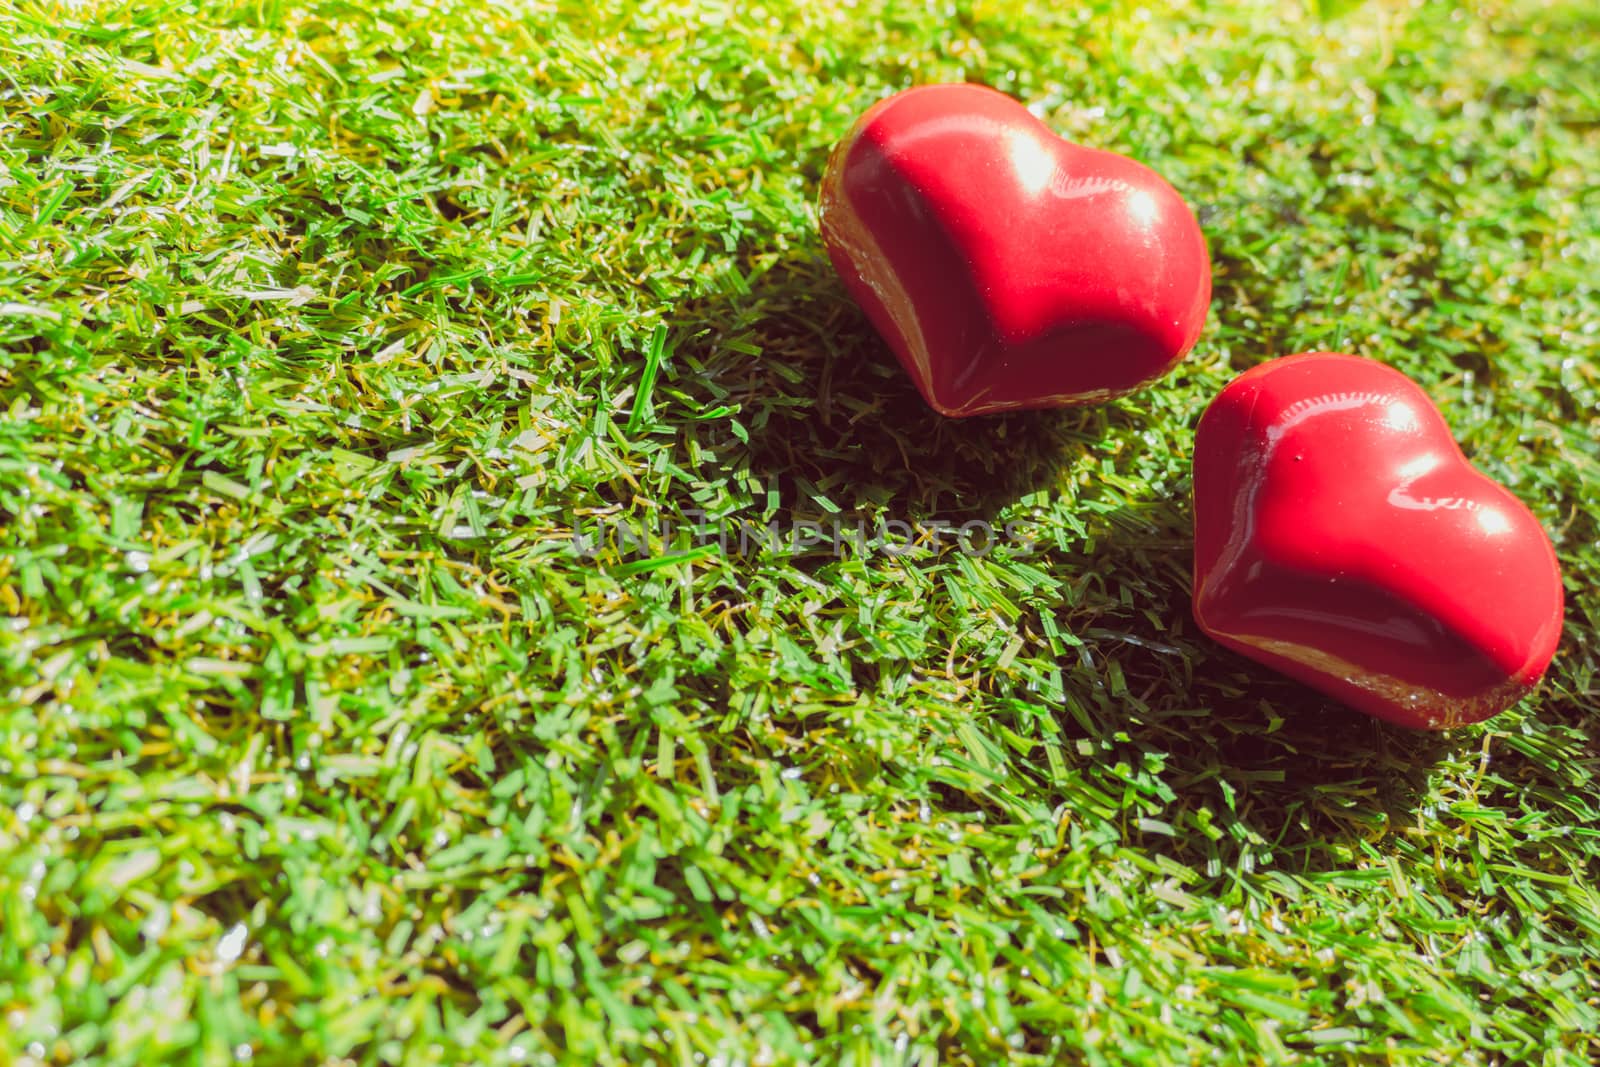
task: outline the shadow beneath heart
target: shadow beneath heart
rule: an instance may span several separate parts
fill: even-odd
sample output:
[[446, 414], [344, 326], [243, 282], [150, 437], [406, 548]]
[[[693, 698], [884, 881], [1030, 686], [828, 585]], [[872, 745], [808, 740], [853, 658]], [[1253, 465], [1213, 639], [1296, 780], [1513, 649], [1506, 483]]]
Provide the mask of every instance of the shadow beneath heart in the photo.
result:
[[1165, 828], [1129, 830], [1134, 843], [1210, 875], [1262, 866], [1299, 872], [1327, 870], [1339, 853], [1325, 847], [1330, 840], [1379, 840], [1413, 820], [1429, 789], [1429, 779], [1442, 759], [1476, 743], [1462, 732], [1442, 734], [1403, 729], [1358, 713], [1212, 642], [1199, 629], [1190, 612], [1192, 535], [1187, 507], [1168, 503], [1108, 515], [1096, 530], [1096, 564], [1110, 572], [1143, 575], [1137, 610], [1110, 611], [1084, 632], [1086, 662], [1075, 676], [1092, 687], [1113, 658], [1130, 694], [1121, 699], [1098, 693], [1087, 716], [1061, 716], [1062, 731], [1107, 754], [1159, 758], [1161, 780], [1173, 793]]
[[[1155, 758], [1172, 797], [1170, 827], [1129, 819], [1129, 843], [1211, 874], [1271, 863], [1279, 869], [1315, 870], [1334, 861], [1327, 841], [1380, 839], [1413, 817], [1439, 759], [1464, 744], [1460, 737], [1410, 732], [1356, 713], [1214, 644], [1197, 629], [1189, 610], [1192, 537], [1186, 485], [1155, 498], [1094, 517], [1082, 542], [1068, 550], [1044, 546], [1028, 562], [1083, 588], [1057, 624], [1083, 641], [1078, 661], [1060, 663], [1064, 684], [1080, 710], [1054, 712], [1069, 750], [1078, 745], [1078, 769], [1111, 790], [1121, 790], [1110, 766]], [[738, 405], [742, 438], [713, 440], [698, 471], [708, 480], [754, 480], [778, 497], [777, 521], [890, 518], [911, 523], [993, 521], [1021, 497], [1107, 461], [1119, 467], [1132, 453], [1106, 457], [1100, 441], [1141, 417], [1118, 404], [957, 420], [933, 413], [845, 292], [819, 248], [760, 262], [734, 291], [682, 306], [672, 325], [681, 339], [675, 354], [710, 404]], [[1127, 692], [1104, 690], [1113, 658]], [[1037, 702], [1037, 695], [1020, 691], [1002, 695]]]
[[681, 308], [673, 325], [692, 340], [678, 354], [703, 365], [699, 380], [717, 389], [717, 403], [738, 404], [747, 441], [723, 441], [709, 476], [753, 477], [777, 498], [779, 520], [941, 522], [990, 522], [1009, 504], [1057, 477], [1065, 457], [1086, 454], [1116, 415], [1090, 409], [951, 419], [934, 413], [846, 293], [822, 251], [813, 247], [757, 267], [740, 291], [700, 300]]

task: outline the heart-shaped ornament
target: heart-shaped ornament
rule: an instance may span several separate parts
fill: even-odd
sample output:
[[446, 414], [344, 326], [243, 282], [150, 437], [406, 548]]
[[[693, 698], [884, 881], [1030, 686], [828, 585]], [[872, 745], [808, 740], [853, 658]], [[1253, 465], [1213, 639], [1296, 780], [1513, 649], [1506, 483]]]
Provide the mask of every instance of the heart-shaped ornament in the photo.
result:
[[1481, 721], [1507, 708], [1536, 684], [1556, 650], [1562, 622], [1563, 594], [1555, 552], [1539, 521], [1510, 492], [1469, 465], [1431, 399], [1403, 373], [1367, 358], [1312, 352], [1271, 361], [1236, 377], [1211, 403], [1199, 423], [1194, 460], [1195, 536], [1193, 612], [1201, 628], [1221, 643], [1371, 715], [1410, 727], [1440, 729]]
[[831, 155], [820, 192], [821, 231], [831, 259], [849, 290], [933, 407], [951, 417], [1090, 402], [1132, 391], [1167, 372], [1192, 347], [1202, 327], [1210, 296], [1210, 265], [1204, 239], [1193, 213], [1169, 184], [1148, 168], [1124, 156], [1066, 142], [1013, 99], [979, 85], [934, 85], [904, 91], [869, 108]]

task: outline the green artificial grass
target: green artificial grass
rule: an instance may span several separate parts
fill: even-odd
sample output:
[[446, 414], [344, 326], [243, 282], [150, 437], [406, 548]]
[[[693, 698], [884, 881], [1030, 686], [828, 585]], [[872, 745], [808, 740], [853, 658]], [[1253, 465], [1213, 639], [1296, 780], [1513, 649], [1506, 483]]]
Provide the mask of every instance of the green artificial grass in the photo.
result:
[[[1105, 4], [576, 4], [0, 1], [0, 1063], [1137, 1063], [1589, 1064], [1600, 1056], [1600, 679], [1600, 192], [1600, 7], [1268, 4], [1207, 13]], [[1434, 737], [1381, 726], [1219, 649], [1189, 618], [1190, 454], [1198, 414], [1230, 376], [1269, 357], [1324, 347], [1387, 360], [1424, 383], [1474, 461], [1530, 504], [1558, 545], [1569, 599], [1562, 649], [1539, 693], [1486, 726]], [[1216, 265], [1211, 318], [1191, 359], [1155, 389], [1081, 411], [951, 422], [927, 410], [831, 273], [816, 234], [815, 193], [828, 150], [865, 106], [911, 83], [966, 79], [1018, 96], [1066, 136], [1153, 164], [1197, 206]], [[720, 529], [895, 520], [924, 527], [911, 552], [719, 544]], [[998, 535], [970, 554], [933, 522], [989, 524]]]

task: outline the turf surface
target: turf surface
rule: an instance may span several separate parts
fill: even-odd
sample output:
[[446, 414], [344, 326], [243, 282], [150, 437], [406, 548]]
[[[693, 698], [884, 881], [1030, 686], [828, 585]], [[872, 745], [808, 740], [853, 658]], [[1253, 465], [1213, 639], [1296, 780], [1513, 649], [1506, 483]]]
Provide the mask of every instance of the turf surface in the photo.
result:
[[[1571, 5], [1248, 7], [1215, 14], [1065, 4], [787, 5], [381, 4], [0, 2], [0, 1063], [668, 1063], [1197, 1062], [1590, 1063], [1600, 1054], [1599, 653], [1600, 9]], [[1347, 713], [1207, 642], [1189, 619], [1189, 447], [1202, 406], [1235, 372], [1309, 347], [1352, 350], [1393, 362], [1431, 390], [1472, 459], [1530, 503], [1559, 546], [1569, 596], [1564, 644], [1543, 690], [1487, 727], [1424, 737]], [[930, 414], [833, 279], [815, 236], [814, 194], [827, 151], [863, 107], [906, 84], [980, 79], [1024, 100], [1065, 135], [1152, 163], [1197, 205], [1217, 267], [1211, 319], [1193, 358], [1158, 388], [1102, 408], [954, 423]], [[831, 521], [920, 523], [914, 552], [718, 544], [717, 530]], [[1000, 532], [981, 556], [932, 523], [987, 523]]]

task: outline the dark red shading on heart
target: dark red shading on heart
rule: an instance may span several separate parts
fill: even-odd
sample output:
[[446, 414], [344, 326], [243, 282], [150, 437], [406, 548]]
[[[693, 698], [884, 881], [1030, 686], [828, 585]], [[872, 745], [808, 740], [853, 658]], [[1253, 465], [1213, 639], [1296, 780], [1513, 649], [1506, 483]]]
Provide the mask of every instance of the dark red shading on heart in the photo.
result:
[[1535, 685], [1555, 652], [1562, 624], [1563, 594], [1555, 552], [1539, 521], [1511, 493], [1470, 466], [1430, 398], [1404, 374], [1374, 360], [1313, 352], [1265, 363], [1236, 378], [1214, 399], [1199, 423], [1194, 463], [1195, 547], [1194, 615], [1203, 629], [1219, 642], [1374, 716], [1410, 727], [1442, 729], [1483, 720], [1507, 708]]
[[906, 90], [871, 107], [833, 152], [821, 190], [821, 231], [832, 261], [846, 286], [934, 408], [952, 417], [1098, 401], [1133, 390], [1165, 374], [1191, 348], [1201, 331], [1210, 297], [1210, 264], [1202, 233], [1192, 212], [1173, 188], [1150, 169], [1124, 156], [1063, 141], [1015, 100], [979, 85], [937, 85]]

